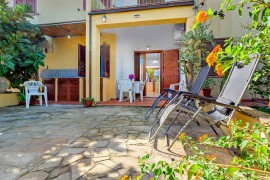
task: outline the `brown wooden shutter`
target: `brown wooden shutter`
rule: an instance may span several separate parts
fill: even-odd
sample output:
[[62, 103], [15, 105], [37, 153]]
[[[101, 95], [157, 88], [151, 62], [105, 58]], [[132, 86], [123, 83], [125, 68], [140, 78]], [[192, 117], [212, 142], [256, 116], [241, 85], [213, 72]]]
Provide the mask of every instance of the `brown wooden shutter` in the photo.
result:
[[83, 0], [83, 11], [86, 11], [86, 0]]
[[162, 52], [161, 59], [161, 93], [163, 90], [163, 88], [169, 88], [170, 86], [170, 84], [178, 83], [179, 81], [179, 62], [178, 64], [179, 56], [179, 50], [177, 49], [173, 49], [175, 50], [167, 50]]
[[100, 47], [100, 68], [101, 72], [100, 73], [100, 77], [109, 77], [110, 75], [110, 45], [109, 45], [104, 42]]
[[85, 63], [86, 57], [85, 59], [86, 54], [86, 50], [85, 46], [79, 44], [78, 47], [78, 76], [85, 77]]
[[134, 73], [135, 77], [134, 80], [136, 81], [140, 81], [140, 53], [136, 53], [135, 51], [134, 56]]

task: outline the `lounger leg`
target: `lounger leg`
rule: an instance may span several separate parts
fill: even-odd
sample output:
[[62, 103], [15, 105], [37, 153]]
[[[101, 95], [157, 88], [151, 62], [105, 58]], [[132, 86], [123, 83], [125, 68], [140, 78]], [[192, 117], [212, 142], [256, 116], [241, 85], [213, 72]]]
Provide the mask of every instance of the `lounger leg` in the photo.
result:
[[193, 118], [190, 118], [180, 131], [173, 141], [171, 145], [168, 145], [167, 143], [167, 150], [171, 150], [170, 149], [176, 141], [176, 139], [177, 141], [179, 136], [187, 126], [194, 120], [197, 115], [202, 109], [204, 107], [200, 107], [197, 111], [192, 117]]
[[[160, 115], [161, 110], [163, 110], [168, 101], [166, 99], [164, 103], [162, 106], [161, 106], [156, 114], [156, 117], [159, 118], [159, 113]], [[161, 115], [162, 115], [162, 114], [161, 113]]]
[[167, 128], [165, 132], [165, 142], [167, 142], [167, 147], [169, 143], [168, 135], [168, 132], [171, 127], [175, 121], [181, 113], [181, 111], [179, 112], [178, 113], [176, 116]]
[[163, 91], [157, 98], [149, 108], [145, 114], [144, 117], [145, 121], [149, 116], [150, 118], [150, 116], [158, 104], [163, 98], [166, 93]]

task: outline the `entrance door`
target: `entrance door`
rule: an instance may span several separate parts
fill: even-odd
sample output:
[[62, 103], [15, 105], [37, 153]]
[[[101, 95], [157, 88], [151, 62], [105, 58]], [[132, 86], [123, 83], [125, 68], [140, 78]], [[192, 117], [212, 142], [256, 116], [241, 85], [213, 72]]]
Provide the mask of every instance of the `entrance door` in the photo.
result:
[[161, 59], [161, 79], [162, 77], [161, 84], [161, 93], [163, 90], [163, 88], [169, 88], [170, 86], [170, 84], [178, 83], [179, 81], [179, 62], [178, 64], [179, 56], [179, 50], [177, 49], [173, 49], [175, 50], [167, 50], [162, 52]]

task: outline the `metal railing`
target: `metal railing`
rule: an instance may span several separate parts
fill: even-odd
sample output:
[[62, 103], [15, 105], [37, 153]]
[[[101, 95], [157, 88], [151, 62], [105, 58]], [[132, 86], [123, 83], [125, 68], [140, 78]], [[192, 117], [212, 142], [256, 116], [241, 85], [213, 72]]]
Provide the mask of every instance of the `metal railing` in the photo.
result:
[[132, 7], [149, 6], [153, 6], [163, 4], [171, 4], [179, 2], [183, 2], [183, 0], [92, 0], [91, 9], [91, 11], [99, 11], [113, 9], [125, 8]]

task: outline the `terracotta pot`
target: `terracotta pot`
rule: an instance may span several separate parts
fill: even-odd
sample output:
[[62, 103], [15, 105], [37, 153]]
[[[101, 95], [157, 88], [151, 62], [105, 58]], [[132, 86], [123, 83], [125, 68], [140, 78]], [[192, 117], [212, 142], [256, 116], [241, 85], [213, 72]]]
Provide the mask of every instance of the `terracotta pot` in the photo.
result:
[[93, 103], [94, 102], [92, 102], [88, 100], [86, 100], [85, 103], [85, 107], [91, 107]]
[[211, 97], [211, 89], [202, 89], [203, 93], [204, 96], [207, 97]]

